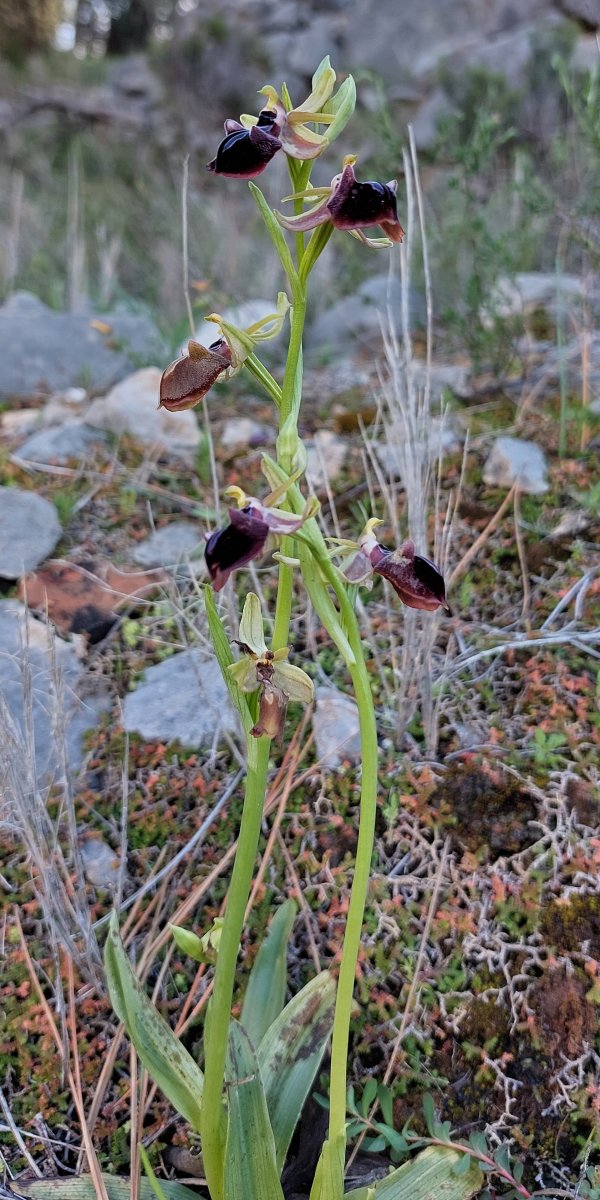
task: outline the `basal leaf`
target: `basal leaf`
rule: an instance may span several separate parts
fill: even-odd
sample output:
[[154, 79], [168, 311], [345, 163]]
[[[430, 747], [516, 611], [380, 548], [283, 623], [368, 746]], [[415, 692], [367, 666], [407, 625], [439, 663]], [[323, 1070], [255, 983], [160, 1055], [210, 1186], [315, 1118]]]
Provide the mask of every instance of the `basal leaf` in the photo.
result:
[[203, 1075], [196, 1063], [150, 1000], [132, 968], [120, 938], [116, 914], [112, 913], [104, 954], [107, 983], [113, 1010], [124, 1025], [141, 1061], [155, 1082], [176, 1109], [195, 1130], [199, 1130]]
[[[92, 1176], [88, 1174], [64, 1179], [37, 1179], [31, 1182], [22, 1183], [19, 1179], [18, 1193], [33, 1200], [96, 1200], [97, 1195]], [[109, 1200], [131, 1200], [131, 1183], [129, 1179], [104, 1173], [103, 1178]], [[167, 1180], [160, 1180], [160, 1187], [167, 1200], [198, 1200], [196, 1192], [181, 1184]], [[154, 1200], [154, 1193], [149, 1179], [140, 1179], [139, 1184], [139, 1200]]]
[[289, 899], [276, 910], [267, 935], [260, 947], [251, 971], [244, 999], [240, 1021], [254, 1047], [258, 1047], [269, 1027], [280, 1014], [284, 1006], [287, 971], [287, 950], [288, 940], [297, 910], [295, 903]]
[[275, 1155], [275, 1145], [268, 1114], [266, 1100], [256, 1054], [243, 1027], [238, 1022], [232, 1021], [230, 1027], [228, 1061], [228, 1124], [224, 1166], [224, 1200], [284, 1200]]
[[[467, 1170], [462, 1174], [456, 1174], [456, 1168], [464, 1156], [459, 1152], [445, 1147], [429, 1146], [409, 1162], [405, 1163], [375, 1185], [373, 1195], [375, 1200], [442, 1200], [471, 1200], [483, 1187], [483, 1175], [478, 1165], [471, 1159]], [[368, 1200], [371, 1188], [359, 1188], [346, 1193], [345, 1200]]]
[[335, 979], [327, 972], [322, 972], [307, 984], [288, 1004], [266, 1032], [258, 1048], [258, 1058], [275, 1142], [278, 1167], [283, 1168], [292, 1135], [322, 1059], [332, 1029], [336, 990]]

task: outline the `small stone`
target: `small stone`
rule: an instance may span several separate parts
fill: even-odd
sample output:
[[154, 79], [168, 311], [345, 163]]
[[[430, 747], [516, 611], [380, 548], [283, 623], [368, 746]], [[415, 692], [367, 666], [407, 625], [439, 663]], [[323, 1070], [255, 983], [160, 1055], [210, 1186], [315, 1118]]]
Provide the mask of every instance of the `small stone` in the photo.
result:
[[[432, 363], [430, 370], [430, 395], [432, 406], [437, 406], [446, 391], [452, 392], [457, 396], [463, 399], [469, 399], [473, 393], [468, 366], [457, 364]], [[414, 381], [417, 387], [425, 388], [427, 380], [427, 370], [426, 363], [416, 360], [414, 364]]]
[[323, 489], [327, 483], [331, 483], [340, 475], [347, 457], [348, 447], [346, 442], [332, 431], [323, 429], [317, 431], [312, 439], [306, 444], [307, 454], [306, 474], [310, 485], [316, 491]]
[[53, 551], [62, 534], [61, 526], [55, 506], [32, 491], [0, 486], [0, 578], [14, 580], [33, 569]]
[[143, 681], [125, 698], [123, 706], [123, 720], [125, 729], [150, 741], [170, 742], [177, 741], [186, 747], [198, 748], [211, 745], [220, 732], [236, 732], [238, 725], [220, 669], [215, 659], [207, 656], [199, 647], [178, 653], [145, 671]]
[[531, 494], [542, 494], [549, 490], [546, 477], [547, 465], [544, 453], [536, 443], [506, 436], [496, 439], [484, 468], [483, 476], [484, 482], [490, 486], [510, 488], [514, 483], [518, 483], [522, 491]]
[[340, 766], [343, 761], [355, 762], [359, 760], [361, 755], [360, 728], [357, 704], [335, 688], [325, 687], [317, 687], [315, 694], [316, 706], [313, 724], [318, 764], [325, 769], [332, 770]]
[[156, 566], [169, 567], [174, 566], [189, 557], [203, 553], [204, 540], [201, 528], [198, 524], [188, 521], [176, 521], [161, 527], [143, 541], [137, 544], [133, 553], [133, 560], [141, 566], [150, 568]]
[[162, 372], [159, 368], [149, 367], [138, 371], [124, 379], [112, 388], [105, 397], [95, 400], [87, 411], [85, 418], [89, 425], [120, 435], [126, 434], [151, 447], [163, 448], [177, 455], [185, 455], [196, 450], [200, 442], [200, 431], [193, 411], [171, 412], [164, 408], [158, 408], [159, 391]]
[[506, 319], [543, 309], [553, 316], [557, 313], [559, 305], [568, 310], [581, 301], [585, 293], [585, 281], [577, 275], [536, 272], [516, 273], [513, 281], [504, 277], [499, 279], [485, 308], [480, 314], [482, 323], [487, 328], [493, 327], [494, 320], [498, 318]]
[[[96, 726], [100, 716], [110, 707], [111, 701], [107, 686], [101, 678], [87, 676], [80, 655], [83, 642], [76, 638], [68, 642], [52, 634], [51, 628], [28, 612], [26, 606], [16, 601], [0, 601], [0, 695], [14, 724], [14, 730], [3, 729], [0, 739], [0, 790], [3, 800], [19, 803], [18, 788], [10, 771], [19, 755], [19, 740], [23, 739], [26, 753], [25, 729], [27, 709], [32, 727], [36, 762], [22, 761], [21, 772], [35, 771], [38, 782], [46, 784], [62, 778], [62, 758], [57, 733], [57, 718], [60, 713], [59, 725], [64, 729], [67, 762], [73, 772], [84, 762], [83, 736]], [[28, 676], [33, 677], [33, 689], [28, 681]], [[27, 774], [23, 786], [29, 787]]]
[[271, 433], [264, 426], [248, 417], [234, 417], [226, 421], [219, 439], [219, 447], [231, 453], [252, 447], [268, 444], [271, 439]]
[[106, 442], [106, 437], [103, 432], [77, 420], [71, 420], [65, 424], [46, 429], [37, 430], [20, 446], [16, 457], [28, 462], [65, 464], [71, 460], [88, 457], [102, 449]]
[[40, 410], [37, 408], [21, 408], [14, 410], [8, 410], [0, 415], [0, 422], [2, 433], [10, 438], [27, 435], [40, 425]]
[[80, 846], [80, 853], [83, 863], [86, 878], [93, 886], [110, 891], [117, 885], [119, 876], [119, 857], [103, 839], [94, 837], [83, 841]]

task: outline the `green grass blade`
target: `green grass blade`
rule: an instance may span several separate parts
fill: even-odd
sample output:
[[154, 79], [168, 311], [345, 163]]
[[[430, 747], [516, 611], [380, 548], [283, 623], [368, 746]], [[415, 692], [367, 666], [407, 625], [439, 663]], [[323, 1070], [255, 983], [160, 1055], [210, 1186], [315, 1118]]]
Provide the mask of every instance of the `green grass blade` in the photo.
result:
[[152, 1003], [134, 972], [121, 942], [116, 914], [112, 914], [104, 954], [107, 983], [112, 1005], [117, 1016], [122, 1021], [142, 1063], [146, 1067], [154, 1081], [180, 1114], [198, 1131], [200, 1126], [200, 1111], [203, 1082], [202, 1072], [171, 1028]]
[[240, 1021], [255, 1049], [259, 1046], [264, 1035], [270, 1026], [280, 1014], [284, 1007], [287, 972], [287, 949], [288, 941], [297, 910], [295, 903], [289, 900], [278, 908], [273, 918], [267, 935], [260, 947], [251, 971], [244, 999]]
[[371, 1193], [375, 1200], [430, 1200], [443, 1197], [443, 1200], [469, 1200], [483, 1188], [484, 1174], [473, 1159], [467, 1171], [461, 1174], [455, 1173], [456, 1168], [465, 1158], [460, 1152], [444, 1147], [430, 1146], [419, 1153], [415, 1158], [401, 1166], [375, 1185], [374, 1193], [372, 1187], [353, 1190], [345, 1195], [345, 1200], [366, 1200]]
[[335, 1004], [336, 984], [329, 972], [323, 972], [305, 986], [288, 1004], [264, 1035], [258, 1050], [258, 1057], [276, 1149], [278, 1168], [283, 1166], [294, 1130], [322, 1059], [331, 1033]]
[[224, 1167], [224, 1200], [284, 1200], [275, 1155], [275, 1146], [257, 1057], [245, 1031], [237, 1021], [230, 1025], [227, 1084], [229, 1103], [227, 1136]]

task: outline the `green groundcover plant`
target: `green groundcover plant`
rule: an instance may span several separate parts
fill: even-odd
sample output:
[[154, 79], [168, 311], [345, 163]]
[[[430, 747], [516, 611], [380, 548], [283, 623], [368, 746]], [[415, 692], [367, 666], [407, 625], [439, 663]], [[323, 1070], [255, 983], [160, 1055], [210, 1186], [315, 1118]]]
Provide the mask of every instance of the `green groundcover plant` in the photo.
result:
[[[114, 915], [104, 951], [111, 1003], [151, 1076], [179, 1112], [200, 1135], [205, 1176], [212, 1200], [278, 1200], [283, 1197], [281, 1174], [297, 1122], [331, 1038], [329, 1126], [310, 1193], [311, 1200], [340, 1200], [345, 1193], [357, 1200], [411, 1200], [441, 1194], [448, 1200], [466, 1200], [482, 1187], [482, 1172], [475, 1158], [448, 1145], [430, 1145], [375, 1186], [344, 1193], [344, 1173], [347, 1126], [346, 1068], [354, 983], [374, 840], [377, 782], [377, 740], [373, 701], [355, 608], [358, 591], [376, 573], [388, 579], [405, 605], [430, 612], [447, 606], [443, 577], [432, 562], [418, 554], [411, 540], [395, 550], [381, 546], [374, 533], [379, 522], [372, 518], [355, 542], [327, 542], [316, 519], [318, 502], [302, 492], [307, 453], [297, 430], [302, 398], [302, 341], [310, 276], [331, 235], [341, 229], [379, 251], [402, 241], [403, 233], [396, 211], [396, 184], [357, 180], [354, 156], [347, 156], [328, 188], [311, 187], [311, 165], [340, 135], [355, 110], [355, 84], [349, 75], [336, 90], [336, 76], [327, 57], [316, 70], [308, 99], [294, 108], [286, 88], [264, 87], [265, 106], [259, 114], [225, 122], [225, 136], [208, 168], [214, 175], [253, 180], [277, 154], [286, 156], [291, 183], [291, 216], [271, 209], [259, 187], [248, 182], [285, 275], [285, 286], [268, 317], [243, 330], [214, 315], [219, 334], [210, 349], [190, 340], [187, 353], [169, 366], [162, 377], [160, 403], [173, 412], [199, 405], [215, 382], [243, 369], [250, 372], [272, 400], [279, 420], [275, 456], [261, 459], [267, 494], [260, 498], [231, 487], [228, 523], [208, 538], [205, 556], [211, 583], [206, 589], [206, 612], [214, 649], [247, 739], [247, 768], [243, 811], [224, 919], [200, 937], [185, 928], [172, 930], [179, 948], [197, 959], [215, 961], [214, 984], [204, 1029], [202, 1070], [147, 998], [124, 951]], [[295, 907], [288, 901], [275, 914], [252, 971], [239, 1021], [230, 1017], [238, 953], [260, 836], [272, 741], [281, 737], [289, 701], [311, 703], [314, 684], [301, 667], [289, 661], [289, 632], [294, 590], [300, 582], [349, 671], [359, 712], [362, 749], [360, 814], [356, 859], [339, 971], [318, 974], [285, 1006], [285, 955]], [[246, 596], [237, 638], [232, 646], [213, 599], [233, 573], [264, 553], [268, 539], [277, 539], [278, 582], [271, 638], [267, 641], [259, 599], [252, 591]], [[287, 359], [280, 384], [257, 354], [263, 340], [280, 334], [288, 329]], [[153, 1188], [171, 1192], [152, 1177]], [[366, 235], [377, 225], [383, 236]]]

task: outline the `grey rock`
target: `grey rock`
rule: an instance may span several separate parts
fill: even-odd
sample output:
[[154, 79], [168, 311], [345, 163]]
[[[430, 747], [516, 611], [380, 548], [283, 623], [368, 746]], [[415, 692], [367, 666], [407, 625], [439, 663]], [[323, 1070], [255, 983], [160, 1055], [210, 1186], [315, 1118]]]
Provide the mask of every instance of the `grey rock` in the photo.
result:
[[317, 687], [315, 694], [316, 706], [313, 721], [317, 759], [320, 766], [329, 770], [335, 769], [344, 761], [359, 761], [361, 753], [360, 733], [358, 709], [354, 701], [333, 687]]
[[94, 837], [81, 842], [79, 849], [86, 877], [93, 886], [110, 891], [117, 885], [119, 876], [119, 857], [103, 839]]
[[81, 421], [74, 420], [53, 428], [41, 429], [32, 434], [19, 448], [17, 458], [31, 462], [64, 464], [73, 459], [81, 459], [97, 453], [106, 443], [106, 436], [99, 430], [93, 428]]
[[61, 536], [62, 530], [55, 506], [35, 493], [15, 488], [0, 487], [0, 579], [17, 579], [23, 574], [33, 569], [53, 551]]
[[145, 540], [137, 544], [133, 553], [133, 559], [139, 566], [150, 568], [158, 566], [167, 567], [174, 566], [187, 558], [202, 552], [204, 545], [202, 530], [198, 524], [190, 521], [176, 521], [162, 527], [154, 532]]
[[[382, 272], [364, 281], [353, 294], [339, 301], [317, 317], [308, 331], [306, 340], [309, 350], [328, 348], [341, 354], [356, 343], [381, 342], [381, 331], [388, 321], [390, 315], [395, 322], [400, 323], [401, 305], [401, 287], [399, 279]], [[412, 320], [418, 322], [424, 318], [424, 306], [421, 295], [411, 291], [409, 298], [409, 311]]]
[[483, 323], [490, 326], [494, 316], [507, 318], [539, 309], [545, 309], [550, 313], [555, 313], [559, 303], [566, 308], [581, 300], [585, 293], [585, 283], [581, 277], [574, 275], [537, 272], [517, 273], [514, 282], [507, 278], [498, 279], [486, 311], [481, 314]]
[[[457, 364], [432, 363], [430, 370], [430, 396], [432, 405], [437, 405], [445, 392], [450, 391], [462, 399], [469, 399], [473, 393], [468, 366]], [[425, 387], [427, 379], [427, 369], [425, 363], [415, 359], [414, 366], [414, 379], [417, 387]]]
[[234, 417], [226, 421], [219, 438], [219, 446], [231, 453], [252, 447], [264, 445], [273, 440], [272, 432], [261, 424], [248, 417]]
[[547, 0], [489, 0], [475, 5], [471, 0], [455, 0], [450, 4], [434, 0], [423, 0], [417, 5], [398, 6], [396, 0], [352, 0], [346, 6], [346, 40], [342, 50], [342, 59], [351, 69], [359, 66], [375, 71], [386, 82], [407, 76], [411, 78], [428, 78], [436, 73], [441, 63], [468, 47], [473, 55], [477, 47], [482, 51], [494, 39], [521, 24], [541, 18], [548, 10]]
[[210, 745], [220, 731], [233, 733], [237, 727], [237, 722], [220, 669], [215, 659], [207, 657], [203, 650], [195, 648], [178, 653], [147, 670], [142, 681], [125, 699], [123, 706], [124, 727], [128, 732], [137, 733], [147, 740], [179, 741], [182, 745], [197, 748]]
[[[577, 38], [570, 61], [570, 66], [573, 70], [587, 73], [593, 70], [596, 66], [598, 62], [598, 44], [596, 34], [582, 34]], [[598, 0], [598, 6], [600, 11], [600, 0]]]
[[155, 367], [147, 367], [132, 374], [113, 387], [107, 395], [94, 401], [85, 414], [86, 422], [94, 427], [109, 431], [117, 435], [128, 434], [147, 446], [169, 449], [174, 454], [188, 454], [196, 449], [200, 441], [200, 431], [192, 409], [174, 413], [157, 407], [162, 370]]
[[483, 475], [484, 482], [489, 485], [510, 488], [516, 481], [524, 492], [531, 494], [543, 494], [549, 489], [546, 477], [547, 467], [545, 456], [541, 448], [533, 442], [505, 436], [497, 439], [494, 444], [490, 455], [485, 465]]
[[457, 112], [456, 107], [442, 88], [438, 86], [421, 104], [411, 122], [417, 150], [428, 152], [434, 149], [438, 138], [439, 122], [452, 116]]
[[334, 482], [341, 472], [346, 461], [348, 450], [348, 442], [330, 430], [324, 429], [317, 431], [312, 439], [306, 443], [307, 455], [307, 461], [306, 472], [309, 483], [314, 490], [318, 491], [328, 483]]
[[[55, 635], [41, 620], [34, 618], [20, 601], [0, 601], [0, 696], [5, 707], [2, 724], [14, 723], [13, 730], [5, 729], [0, 740], [0, 796], [16, 800], [8, 772], [3, 792], [2, 771], [19, 755], [19, 745], [24, 735], [27, 696], [31, 695], [31, 719], [35, 752], [35, 769], [38, 782], [42, 785], [62, 777], [62, 765], [60, 747], [56, 732], [57, 714], [61, 713], [64, 726], [66, 757], [70, 769], [75, 772], [84, 762], [83, 735], [95, 727], [101, 714], [109, 709], [111, 703], [107, 687], [101, 679], [91, 680], [86, 673], [77, 649], [82, 646], [81, 638], [68, 642]], [[26, 759], [22, 766], [23, 771], [33, 770], [33, 764]]]
[[558, 0], [559, 6], [566, 15], [581, 23], [591, 29], [600, 29], [600, 0]]
[[[149, 317], [128, 312], [120, 307], [108, 315], [89, 313], [59, 313], [48, 308], [36, 297], [23, 292], [12, 295], [0, 309], [0, 359], [2, 366], [0, 377], [0, 396], [24, 398], [49, 393], [84, 382], [92, 389], [107, 388], [132, 370], [136, 359], [163, 356], [164, 350], [161, 337]], [[92, 323], [96, 319], [108, 327], [109, 332], [103, 332]]]

